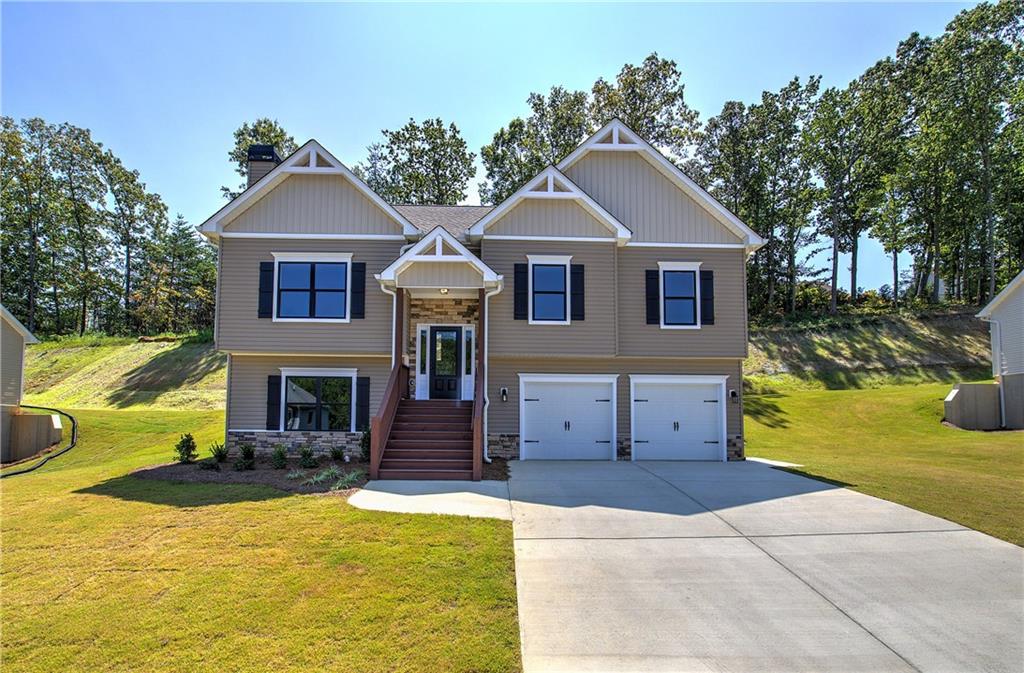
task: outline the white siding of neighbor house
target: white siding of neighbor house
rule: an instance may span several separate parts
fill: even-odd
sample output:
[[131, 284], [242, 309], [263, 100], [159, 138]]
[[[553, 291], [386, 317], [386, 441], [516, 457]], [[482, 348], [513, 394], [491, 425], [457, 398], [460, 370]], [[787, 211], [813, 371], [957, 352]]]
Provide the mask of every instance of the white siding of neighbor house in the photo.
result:
[[993, 310], [990, 320], [999, 323], [999, 339], [996, 338], [996, 327], [992, 325], [993, 353], [994, 361], [998, 356], [998, 362], [993, 361], [993, 373], [997, 375], [1008, 375], [1024, 373], [1024, 285], [1020, 285]]

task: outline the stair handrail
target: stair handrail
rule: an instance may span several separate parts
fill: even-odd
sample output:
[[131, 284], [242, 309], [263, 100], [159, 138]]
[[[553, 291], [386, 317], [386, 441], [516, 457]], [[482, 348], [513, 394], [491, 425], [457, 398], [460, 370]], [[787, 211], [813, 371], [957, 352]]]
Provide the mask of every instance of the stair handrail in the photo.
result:
[[478, 370], [475, 382], [472, 422], [473, 438], [472, 467], [472, 480], [479, 481], [482, 477], [482, 465], [484, 441], [483, 430], [484, 388], [482, 374]]
[[397, 362], [390, 373], [381, 404], [376, 415], [371, 419], [370, 458], [370, 479], [379, 479], [379, 470], [383, 454], [400, 401], [408, 393], [409, 367], [401, 362]]

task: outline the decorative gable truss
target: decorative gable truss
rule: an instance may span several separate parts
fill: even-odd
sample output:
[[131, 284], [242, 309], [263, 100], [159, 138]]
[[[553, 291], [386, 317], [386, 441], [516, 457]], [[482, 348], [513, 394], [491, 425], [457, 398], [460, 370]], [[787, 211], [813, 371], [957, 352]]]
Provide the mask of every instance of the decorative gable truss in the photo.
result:
[[223, 227], [292, 175], [340, 175], [402, 227], [402, 235], [408, 237], [418, 236], [420, 231], [357, 176], [315, 140], [309, 140], [262, 178], [199, 226], [198, 230], [209, 238], [215, 239], [224, 234]]
[[429, 232], [375, 277], [384, 288], [402, 287], [401, 274], [417, 264], [453, 264], [467, 266], [480, 275], [480, 282], [473, 287], [494, 288], [501, 288], [503, 277], [495, 272], [452, 235], [439, 225]]
[[487, 238], [486, 229], [525, 199], [558, 199], [575, 201], [594, 218], [608, 228], [619, 245], [623, 245], [632, 237], [632, 232], [579, 187], [555, 166], [549, 166], [470, 228], [469, 235], [475, 238]]
[[613, 119], [557, 164], [559, 171], [565, 171], [592, 151], [620, 151], [637, 152], [671, 182], [702, 206], [717, 220], [743, 240], [748, 253], [752, 253], [765, 244], [765, 240], [710, 194], [702, 188], [660, 152], [618, 119]]

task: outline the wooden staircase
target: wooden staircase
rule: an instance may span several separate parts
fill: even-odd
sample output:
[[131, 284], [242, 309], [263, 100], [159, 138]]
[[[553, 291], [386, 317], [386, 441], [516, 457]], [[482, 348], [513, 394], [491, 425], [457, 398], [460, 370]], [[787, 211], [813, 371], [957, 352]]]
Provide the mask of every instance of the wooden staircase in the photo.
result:
[[378, 478], [383, 479], [450, 479], [469, 480], [473, 478], [473, 451], [474, 437], [473, 418], [474, 404], [470, 401], [400, 399], [380, 461]]

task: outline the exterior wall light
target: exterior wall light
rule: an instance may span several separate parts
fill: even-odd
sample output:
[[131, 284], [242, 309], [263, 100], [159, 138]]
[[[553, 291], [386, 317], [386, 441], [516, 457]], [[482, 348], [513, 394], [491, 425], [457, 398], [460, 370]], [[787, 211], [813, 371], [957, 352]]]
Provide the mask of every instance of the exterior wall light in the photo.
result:
[[443, 295], [447, 295], [449, 291], [449, 289], [447, 288], [440, 288], [439, 292]]

